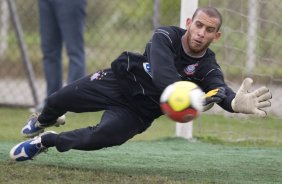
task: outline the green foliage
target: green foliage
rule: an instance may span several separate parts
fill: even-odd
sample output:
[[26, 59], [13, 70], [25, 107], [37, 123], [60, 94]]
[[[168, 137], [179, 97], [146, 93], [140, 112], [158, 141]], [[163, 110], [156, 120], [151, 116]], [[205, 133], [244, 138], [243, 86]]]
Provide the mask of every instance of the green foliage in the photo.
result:
[[174, 1], [168, 0], [160, 0], [161, 4], [161, 8], [160, 23], [162, 25], [170, 25], [179, 26], [180, 22], [180, 5], [181, 1], [179, 0], [172, 0]]
[[134, 1], [128, 0], [122, 2], [119, 7], [119, 11], [121, 12], [119, 26], [120, 24], [122, 29], [124, 26], [128, 28], [136, 27], [140, 29], [145, 29], [143, 28], [149, 25], [151, 26], [148, 28], [152, 28], [151, 24], [147, 24], [151, 22], [152, 22], [153, 10], [153, 1], [136, 0]]
[[[153, 10], [154, 0], [139, 0], [135, 1], [129, 0], [107, 0], [103, 1], [97, 0], [88, 1], [87, 10], [87, 26], [85, 34], [85, 42], [87, 57], [87, 66], [88, 72], [92, 72], [102, 68], [110, 66], [111, 61], [117, 57], [124, 50], [143, 52], [146, 43], [150, 38], [154, 27], [152, 21], [154, 14]], [[200, 0], [199, 6], [216, 6], [223, 15], [222, 37], [219, 42], [211, 46], [217, 55], [217, 60], [225, 69], [223, 70], [228, 80], [237, 79], [245, 75], [246, 57], [246, 51], [249, 40], [247, 34], [249, 25], [247, 16], [248, 14], [248, 1], [216, 0]], [[279, 61], [282, 55], [279, 49], [282, 41], [279, 35], [281, 31], [279, 24], [279, 12], [271, 10], [280, 7], [279, 1], [272, 1], [270, 2], [259, 2], [261, 9], [258, 13], [257, 45], [255, 50], [256, 58], [255, 68], [252, 73], [280, 79], [282, 75], [281, 65]], [[32, 0], [16, 1], [18, 12], [23, 28], [29, 56], [34, 67], [36, 73], [43, 77], [41, 69], [42, 65], [41, 61], [42, 57], [40, 47], [40, 42], [38, 32], [38, 11], [37, 2]], [[22, 60], [12, 26], [10, 26], [11, 31], [8, 37], [9, 47], [2, 58], [0, 65], [0, 72], [4, 68], [12, 74], [14, 68], [21, 68], [18, 63]], [[160, 25], [179, 25], [181, 0], [161, 0], [159, 13], [160, 19]], [[65, 56], [65, 69], [67, 72], [67, 59]], [[8, 64], [6, 62], [14, 62]]]

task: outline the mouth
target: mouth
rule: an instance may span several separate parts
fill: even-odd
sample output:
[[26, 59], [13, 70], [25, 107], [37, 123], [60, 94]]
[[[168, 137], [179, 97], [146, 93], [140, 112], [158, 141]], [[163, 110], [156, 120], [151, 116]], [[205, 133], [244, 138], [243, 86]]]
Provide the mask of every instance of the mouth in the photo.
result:
[[202, 41], [194, 39], [196, 40], [193, 41], [197, 44], [195, 45], [201, 45], [202, 43]]

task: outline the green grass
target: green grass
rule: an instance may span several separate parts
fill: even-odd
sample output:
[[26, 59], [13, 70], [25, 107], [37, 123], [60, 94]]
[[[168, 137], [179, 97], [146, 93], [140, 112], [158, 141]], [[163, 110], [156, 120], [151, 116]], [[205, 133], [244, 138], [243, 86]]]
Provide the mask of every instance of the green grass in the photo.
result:
[[219, 115], [215, 115], [211, 116], [203, 115], [194, 123], [194, 136], [204, 141], [219, 143], [228, 144], [244, 145], [257, 146], [262, 146], [266, 147], [271, 146], [282, 146], [282, 134], [281, 132], [282, 128], [281, 119], [276, 118], [271, 116], [263, 119], [259, 118], [249, 118], [227, 117], [223, 117]]
[[[164, 117], [158, 118], [146, 132], [135, 137], [128, 142], [120, 146], [89, 152], [73, 150], [61, 154], [52, 148], [45, 154], [41, 154], [34, 160], [21, 163], [10, 161], [8, 153], [12, 146], [23, 140], [19, 133], [29, 115], [28, 109], [18, 109], [0, 108], [0, 183], [8, 183], [19, 184], [26, 183], [30, 184], [47, 183], [132, 183], [168, 183], [172, 184], [199, 183], [282, 183], [282, 149], [281, 120], [274, 118], [258, 119], [254, 118], [248, 119], [237, 119], [220, 116], [202, 115], [194, 122], [194, 141], [189, 141], [175, 137], [175, 123]], [[67, 113], [67, 125], [59, 128], [53, 128], [58, 132], [65, 131], [98, 123], [101, 113], [87, 113], [81, 114]]]
[[[224, 117], [220, 115], [209, 115], [203, 114], [193, 122], [193, 133], [196, 138], [208, 143], [237, 144], [243, 145], [245, 143], [251, 146], [282, 146], [282, 132], [281, 134], [282, 126], [281, 119], [276, 118], [271, 116], [263, 119], [259, 118], [252, 118]], [[0, 135], [0, 141], [4, 141], [23, 140], [19, 133], [22, 127], [26, 122], [30, 114], [27, 109], [18, 109], [0, 108], [0, 127], [2, 132]], [[164, 116], [156, 120], [150, 128], [145, 132], [133, 138], [132, 141], [145, 140], [153, 140], [166, 137], [175, 137], [175, 123]], [[68, 113], [66, 118], [67, 124], [58, 128], [48, 128], [58, 132], [70, 130], [93, 125], [99, 122], [101, 115], [100, 111], [97, 113], [83, 113], [79, 114], [73, 113]]]
[[[21, 129], [26, 122], [30, 115], [29, 111], [26, 109], [18, 109], [0, 108], [0, 128], [2, 133], [0, 135], [0, 141], [11, 141], [15, 140], [20, 141], [22, 140], [22, 136], [20, 134]], [[53, 127], [46, 130], [53, 130], [57, 132], [61, 132], [93, 125], [97, 124], [99, 121], [102, 113], [98, 112], [99, 113], [83, 113], [79, 114], [73, 113], [67, 113], [66, 121], [66, 125], [58, 128]], [[154, 126], [150, 127], [149, 131], [137, 136], [132, 139], [134, 140], [152, 140], [169, 136], [174, 136], [175, 123], [168, 120], [165, 117], [160, 119]], [[161, 121], [164, 120], [164, 122]]]
[[[54, 149], [50, 149], [48, 153], [40, 155], [33, 161], [22, 163], [9, 162], [6, 154], [14, 142], [8, 142], [2, 143], [0, 152], [2, 177], [12, 178], [8, 182], [13, 183], [29, 183], [30, 178], [34, 178], [34, 183], [60, 183], [65, 178], [68, 183], [91, 183], [91, 181], [96, 181], [96, 183], [185, 183], [189, 182], [194, 183], [263, 183], [282, 182], [282, 156], [282, 148], [272, 148], [266, 149], [251, 147], [247, 147], [216, 145], [198, 142], [190, 143], [183, 139], [175, 138], [152, 141], [144, 141], [130, 142], [121, 146], [92, 152], [72, 151], [64, 153], [58, 153]], [[0, 181], [1, 182], [7, 182], [7, 180]]]

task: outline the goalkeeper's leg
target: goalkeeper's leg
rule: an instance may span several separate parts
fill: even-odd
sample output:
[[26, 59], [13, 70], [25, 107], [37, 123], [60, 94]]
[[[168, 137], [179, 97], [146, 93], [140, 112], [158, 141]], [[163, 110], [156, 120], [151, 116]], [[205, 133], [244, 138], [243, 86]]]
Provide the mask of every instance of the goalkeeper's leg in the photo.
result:
[[146, 122], [142, 120], [139, 116], [132, 111], [126, 108], [120, 107], [114, 107], [104, 112], [104, 113], [99, 124], [95, 126], [84, 128], [79, 129], [58, 134], [49, 134], [42, 137], [42, 144], [46, 147], [50, 147], [55, 146], [58, 151], [62, 152], [67, 151], [71, 149], [84, 150], [97, 150], [102, 148], [114, 146], [122, 144], [131, 138], [135, 135], [142, 132], [150, 126], [152, 122]]
[[100, 123], [98, 125], [91, 127], [83, 128], [58, 134], [54, 132], [47, 132], [36, 137], [32, 139], [22, 142], [13, 147], [10, 152], [10, 156], [13, 160], [20, 161], [30, 160], [45, 150], [50, 147], [56, 147], [58, 151], [62, 152], [70, 150], [70, 149], [85, 150], [87, 151], [100, 149], [106, 147], [114, 146], [122, 144], [137, 134], [143, 132], [146, 128], [150, 126], [151, 121], [144, 121], [141, 117], [131, 110], [127, 108], [123, 107], [114, 106], [108, 110], [104, 113]]
[[93, 78], [93, 75], [90, 75], [75, 82], [67, 86], [53, 94], [47, 98], [46, 103], [40, 115], [33, 118], [29, 119], [27, 123], [22, 130], [22, 134], [26, 137], [32, 137], [37, 135], [43, 131], [45, 127], [48, 127], [54, 125], [59, 117], [63, 115], [68, 111], [73, 112], [91, 112], [95, 111], [104, 110], [111, 106], [115, 106], [119, 105], [124, 106], [124, 101], [120, 93], [120, 89], [118, 83], [110, 70], [106, 70], [104, 71], [100, 71], [94, 74], [95, 76], [99, 76], [99, 78]]

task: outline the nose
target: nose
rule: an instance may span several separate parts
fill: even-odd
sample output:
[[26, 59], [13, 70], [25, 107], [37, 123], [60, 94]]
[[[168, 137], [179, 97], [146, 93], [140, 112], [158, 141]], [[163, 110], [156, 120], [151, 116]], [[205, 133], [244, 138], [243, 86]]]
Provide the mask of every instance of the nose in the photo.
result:
[[203, 37], [204, 37], [205, 33], [205, 29], [201, 28], [203, 29], [199, 29], [198, 34], [198, 36]]

